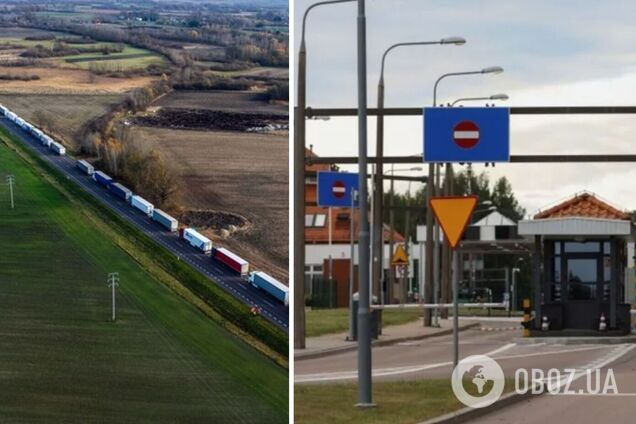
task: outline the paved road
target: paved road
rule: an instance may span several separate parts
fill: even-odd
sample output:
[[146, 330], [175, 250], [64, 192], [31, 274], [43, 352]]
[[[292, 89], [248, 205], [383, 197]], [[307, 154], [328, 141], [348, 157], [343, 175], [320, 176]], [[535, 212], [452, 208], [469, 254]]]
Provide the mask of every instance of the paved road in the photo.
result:
[[[573, 383], [568, 390], [577, 393], [568, 395], [558, 394], [546, 394], [509, 406], [470, 422], [489, 424], [498, 423], [510, 423], [533, 424], [558, 423], [595, 424], [601, 423], [626, 424], [636, 422], [636, 410], [633, 405], [636, 400], [636, 349], [632, 349], [621, 357], [600, 368], [600, 387], [604, 386], [608, 371], [611, 367], [614, 374], [619, 395], [587, 394], [579, 394], [580, 389], [587, 393], [588, 377], [584, 375]], [[595, 374], [592, 374], [591, 382], [595, 381]], [[591, 383], [593, 388], [597, 383]]]
[[[554, 368], [583, 367], [598, 360], [613, 355], [620, 346], [588, 345], [522, 345], [515, 343], [514, 339], [520, 336], [520, 330], [483, 331], [478, 328], [460, 332], [460, 359], [475, 354], [485, 354], [494, 358], [502, 367], [506, 376], [512, 378], [519, 367], [547, 369]], [[393, 346], [373, 347], [373, 374], [375, 380], [395, 381], [428, 378], [448, 378], [452, 370], [452, 335], [436, 337], [420, 341], [399, 343]], [[295, 367], [295, 382], [308, 384], [353, 381], [357, 378], [357, 352], [353, 351], [327, 357], [297, 361]], [[490, 322], [483, 324], [488, 327], [498, 326], [507, 327], [509, 323], [498, 324]]]
[[57, 156], [33, 137], [24, 133], [21, 129], [4, 117], [0, 117], [0, 124], [74, 182], [105, 205], [133, 224], [147, 235], [183, 260], [232, 295], [250, 307], [258, 306], [261, 310], [264, 317], [288, 333], [289, 309], [263, 291], [254, 287], [232, 271], [203, 254], [199, 252], [179, 238], [177, 234], [168, 232], [138, 211], [133, 209], [122, 200], [114, 195], [108, 190], [94, 182], [90, 177], [80, 172], [75, 166], [75, 161], [67, 156]]

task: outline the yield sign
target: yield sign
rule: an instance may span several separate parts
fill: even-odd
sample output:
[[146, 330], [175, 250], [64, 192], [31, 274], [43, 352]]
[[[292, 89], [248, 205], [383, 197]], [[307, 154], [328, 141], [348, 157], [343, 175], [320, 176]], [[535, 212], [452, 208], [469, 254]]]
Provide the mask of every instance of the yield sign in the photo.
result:
[[391, 263], [394, 266], [399, 266], [408, 265], [409, 261], [408, 260], [408, 256], [405, 250], [403, 245], [397, 245], [397, 246], [392, 258]]
[[451, 196], [447, 197], [441, 197], [431, 198], [429, 204], [433, 211], [439, 224], [443, 231], [446, 239], [453, 250], [456, 247], [460, 240], [475, 208], [478, 201], [478, 196]]

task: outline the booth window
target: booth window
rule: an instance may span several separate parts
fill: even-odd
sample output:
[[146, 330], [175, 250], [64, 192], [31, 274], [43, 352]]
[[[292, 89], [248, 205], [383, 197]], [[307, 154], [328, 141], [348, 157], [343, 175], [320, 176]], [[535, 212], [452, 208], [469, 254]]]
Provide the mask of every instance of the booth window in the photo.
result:
[[596, 298], [596, 294], [598, 270], [598, 260], [595, 258], [579, 258], [575, 259], [567, 259], [569, 298], [571, 300], [592, 300]]

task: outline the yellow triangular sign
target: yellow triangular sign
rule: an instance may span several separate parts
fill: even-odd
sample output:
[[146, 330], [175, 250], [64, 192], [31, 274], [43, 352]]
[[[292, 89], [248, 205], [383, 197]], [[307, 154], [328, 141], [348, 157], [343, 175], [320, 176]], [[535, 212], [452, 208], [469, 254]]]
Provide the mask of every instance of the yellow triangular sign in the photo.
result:
[[450, 196], [448, 197], [441, 197], [431, 198], [429, 203], [445, 236], [451, 248], [455, 248], [459, 242], [474, 210], [478, 201], [478, 196]]
[[392, 265], [396, 266], [403, 265], [408, 265], [409, 261], [408, 260], [408, 256], [403, 246], [398, 244], [394, 253], [391, 261]]

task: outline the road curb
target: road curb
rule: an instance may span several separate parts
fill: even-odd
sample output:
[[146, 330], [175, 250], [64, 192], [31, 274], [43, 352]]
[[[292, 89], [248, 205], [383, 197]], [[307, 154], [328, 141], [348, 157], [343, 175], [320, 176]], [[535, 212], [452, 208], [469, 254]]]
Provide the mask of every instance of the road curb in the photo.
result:
[[[297, 361], [320, 358], [356, 350], [357, 348], [357, 343], [351, 341], [351, 345], [327, 349], [316, 352], [296, 354], [294, 356], [294, 360]], [[413, 336], [408, 336], [391, 339], [381, 340], [377, 340], [372, 343], [373, 347], [387, 346], [403, 342], [414, 341], [452, 334], [453, 331], [451, 327], [450, 329], [442, 330], [436, 333]], [[478, 323], [470, 323], [459, 327], [459, 332], [481, 325]]]
[[496, 402], [489, 407], [481, 408], [472, 408], [468, 407], [419, 423], [420, 424], [456, 424], [468, 422], [480, 417], [485, 416], [491, 413], [520, 402], [531, 399], [542, 394], [543, 393], [533, 394], [529, 390], [529, 392], [522, 394], [514, 392], [504, 395]]
[[526, 337], [521, 337], [513, 339], [514, 342], [521, 345], [529, 345], [541, 343], [543, 344], [558, 345], [581, 345], [585, 344], [606, 345], [611, 345], [631, 343], [632, 344], [636, 343], [636, 335], [628, 335], [630, 336], [604, 337]]

